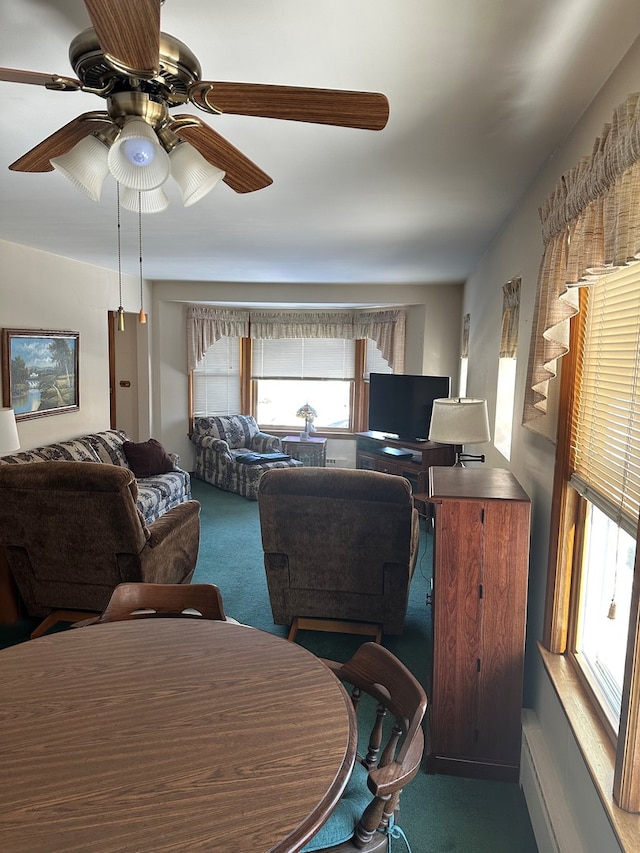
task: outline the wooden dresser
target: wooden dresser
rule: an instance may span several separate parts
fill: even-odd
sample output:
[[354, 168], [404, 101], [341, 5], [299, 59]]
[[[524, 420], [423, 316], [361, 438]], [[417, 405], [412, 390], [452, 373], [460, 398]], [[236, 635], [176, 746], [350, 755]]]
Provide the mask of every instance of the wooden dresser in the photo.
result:
[[510, 471], [490, 468], [431, 467], [429, 478], [429, 498], [434, 508], [433, 669], [430, 697], [429, 739], [427, 750], [427, 771], [467, 776], [516, 781], [519, 774], [522, 694], [530, 529], [530, 500]]

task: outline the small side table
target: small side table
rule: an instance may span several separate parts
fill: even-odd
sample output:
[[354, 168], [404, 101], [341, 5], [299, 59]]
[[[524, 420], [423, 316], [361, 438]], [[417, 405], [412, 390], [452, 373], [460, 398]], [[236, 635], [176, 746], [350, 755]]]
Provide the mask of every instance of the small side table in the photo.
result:
[[305, 467], [326, 467], [326, 450], [327, 438], [311, 437], [304, 439], [298, 436], [286, 436], [282, 441], [283, 451], [293, 458], [302, 462]]

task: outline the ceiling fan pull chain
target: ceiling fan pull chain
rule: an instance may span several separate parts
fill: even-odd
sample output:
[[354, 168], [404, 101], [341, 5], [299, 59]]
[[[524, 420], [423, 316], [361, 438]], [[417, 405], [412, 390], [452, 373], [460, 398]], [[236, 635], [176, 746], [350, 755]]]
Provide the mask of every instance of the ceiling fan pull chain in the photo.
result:
[[138, 219], [139, 241], [139, 268], [140, 290], [140, 301], [139, 324], [146, 324], [147, 318], [143, 304], [143, 260], [142, 237], [142, 216], [141, 193], [139, 189], [138, 194]]
[[116, 182], [117, 225], [117, 244], [118, 266], [118, 278], [119, 304], [117, 311], [117, 326], [119, 331], [124, 331], [125, 327], [124, 322], [124, 309], [122, 303], [122, 276], [121, 253], [121, 230], [120, 207], [120, 183]]

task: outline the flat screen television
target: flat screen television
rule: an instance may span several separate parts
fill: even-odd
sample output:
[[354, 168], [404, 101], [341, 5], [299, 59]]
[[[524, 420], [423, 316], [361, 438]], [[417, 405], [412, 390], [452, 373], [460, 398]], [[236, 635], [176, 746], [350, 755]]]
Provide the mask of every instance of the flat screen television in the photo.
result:
[[395, 436], [402, 440], [411, 441], [427, 440], [432, 409], [434, 399], [450, 397], [451, 377], [442, 376], [408, 375], [371, 373], [369, 391], [369, 430]]

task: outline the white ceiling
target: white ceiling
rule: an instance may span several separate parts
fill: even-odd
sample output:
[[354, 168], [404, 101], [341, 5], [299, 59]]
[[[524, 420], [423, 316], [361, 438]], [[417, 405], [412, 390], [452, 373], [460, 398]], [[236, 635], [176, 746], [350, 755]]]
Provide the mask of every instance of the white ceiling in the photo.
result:
[[[222, 183], [200, 203], [185, 209], [174, 191], [168, 211], [144, 218], [144, 277], [151, 279], [255, 282], [422, 283], [464, 281], [546, 159], [564, 138], [640, 32], [636, 0], [273, 0], [165, 0], [161, 28], [187, 43], [199, 58], [205, 79], [379, 91], [390, 99], [390, 120], [385, 130], [374, 132], [239, 116], [204, 116], [191, 106], [178, 111], [197, 113], [273, 177], [274, 184], [263, 190], [241, 196]], [[49, 91], [41, 87], [0, 82], [0, 238], [112, 269], [117, 269], [115, 183], [107, 177], [100, 204], [90, 201], [56, 172], [31, 174], [9, 172], [6, 166], [81, 112], [104, 108], [104, 101], [89, 93]], [[90, 22], [82, 0], [2, 0], [0, 7], [0, 61], [2, 66], [74, 76], [67, 57], [69, 41]], [[138, 273], [137, 215], [123, 211], [123, 271]]]

